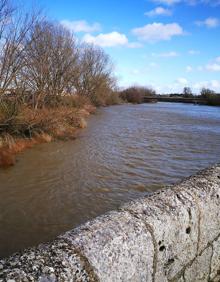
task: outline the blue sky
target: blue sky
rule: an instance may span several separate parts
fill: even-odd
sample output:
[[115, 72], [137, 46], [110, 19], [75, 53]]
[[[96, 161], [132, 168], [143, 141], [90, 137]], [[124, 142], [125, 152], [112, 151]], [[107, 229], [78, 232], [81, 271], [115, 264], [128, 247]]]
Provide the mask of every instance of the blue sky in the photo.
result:
[[111, 57], [115, 66], [115, 71], [120, 86], [139, 85], [153, 86], [158, 92], [171, 92], [180, 91], [185, 86], [191, 86], [194, 92], [198, 92], [203, 86], [220, 92], [220, 0], [89, 0], [38, 0], [37, 4], [44, 9], [48, 17], [61, 23], [74, 32], [77, 37], [81, 40], [101, 46]]

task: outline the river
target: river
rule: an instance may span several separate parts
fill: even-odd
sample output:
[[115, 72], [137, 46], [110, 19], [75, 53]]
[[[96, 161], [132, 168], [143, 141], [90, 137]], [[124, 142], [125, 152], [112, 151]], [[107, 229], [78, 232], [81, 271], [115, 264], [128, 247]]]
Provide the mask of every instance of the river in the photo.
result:
[[0, 258], [24, 248], [52, 239], [57, 235], [109, 210], [115, 209], [124, 202], [141, 196], [179, 181], [183, 178], [219, 161], [220, 157], [220, 108], [178, 103], [157, 103], [155, 104], [129, 105], [114, 106], [99, 109], [95, 115], [91, 116], [88, 122], [88, 128], [81, 130], [77, 139], [73, 141], [59, 142], [39, 145], [20, 154], [16, 166], [0, 171]]

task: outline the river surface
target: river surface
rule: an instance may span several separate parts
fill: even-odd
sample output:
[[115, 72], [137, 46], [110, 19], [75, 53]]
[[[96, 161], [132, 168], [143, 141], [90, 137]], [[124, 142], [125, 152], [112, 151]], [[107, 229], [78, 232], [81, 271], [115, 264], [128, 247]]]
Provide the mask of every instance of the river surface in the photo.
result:
[[20, 154], [16, 166], [0, 172], [0, 257], [3, 257], [23, 248], [53, 239], [57, 235], [109, 210], [116, 208], [124, 202], [139, 197], [168, 185], [175, 183], [201, 169], [220, 161], [220, 108], [177, 103], [155, 103], [157, 104], [123, 105], [99, 109], [96, 114], [90, 117], [88, 123], [88, 128], [80, 131], [78, 138], [74, 141], [60, 142], [39, 145]]

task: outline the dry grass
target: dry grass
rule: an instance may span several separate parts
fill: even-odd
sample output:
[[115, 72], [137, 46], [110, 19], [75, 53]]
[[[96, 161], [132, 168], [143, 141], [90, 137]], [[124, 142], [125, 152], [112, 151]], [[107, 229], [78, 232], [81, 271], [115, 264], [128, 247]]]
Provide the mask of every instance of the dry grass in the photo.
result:
[[[82, 129], [87, 126], [86, 119], [90, 114], [94, 113], [96, 109], [86, 97], [77, 95], [72, 96], [70, 95], [65, 95], [56, 106], [48, 106], [43, 108], [35, 109], [31, 108], [28, 104], [17, 104], [17, 102], [9, 99], [0, 104], [0, 167], [7, 167], [15, 164], [15, 155], [24, 150], [40, 143], [50, 142], [57, 139], [75, 139], [76, 135], [77, 129]], [[112, 104], [117, 104], [119, 100], [117, 92], [114, 96], [109, 96], [109, 98], [105, 105]]]
[[9, 134], [14, 137], [18, 136], [19, 137], [30, 138], [35, 137], [40, 134], [45, 133], [55, 138], [60, 136], [60, 132], [67, 133], [67, 136], [70, 131], [80, 128], [85, 127], [85, 126], [81, 124], [85, 124], [83, 119], [89, 115], [90, 113], [94, 112], [94, 107], [88, 105], [82, 109], [73, 108], [65, 106], [61, 106], [57, 108], [47, 108], [35, 110], [27, 107], [22, 109], [17, 115], [10, 119], [5, 120], [0, 118], [0, 124], [2, 124], [1, 131], [5, 134]]
[[61, 104], [64, 106], [75, 108], [79, 108], [80, 109], [87, 105], [91, 104], [91, 103], [88, 97], [87, 97], [80, 95], [66, 95], [62, 97], [62, 98]]
[[85, 104], [82, 108], [75, 107], [68, 105], [62, 105], [56, 108], [47, 108], [34, 110], [26, 106], [19, 109], [19, 110], [15, 116], [5, 118], [5, 116], [0, 114], [0, 127], [1, 131], [0, 138], [0, 167], [7, 167], [15, 164], [15, 155], [20, 152], [37, 144], [41, 143], [50, 142], [56, 139], [70, 139], [75, 138], [77, 129], [84, 128], [87, 126], [86, 119], [89, 115], [95, 111], [95, 106]]
[[0, 167], [6, 167], [14, 165], [16, 160], [15, 155], [21, 152], [26, 149], [33, 147], [34, 145], [47, 142], [47, 143], [52, 141], [52, 137], [47, 134], [43, 133], [35, 136], [35, 138], [13, 138], [11, 135], [7, 134], [1, 137], [0, 150]]

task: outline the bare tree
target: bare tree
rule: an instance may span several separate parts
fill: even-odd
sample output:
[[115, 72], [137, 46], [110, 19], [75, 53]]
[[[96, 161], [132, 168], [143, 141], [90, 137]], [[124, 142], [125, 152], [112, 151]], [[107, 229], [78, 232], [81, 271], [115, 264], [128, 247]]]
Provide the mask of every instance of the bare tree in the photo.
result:
[[81, 47], [79, 60], [78, 63], [78, 77], [76, 74], [74, 77], [74, 85], [76, 88], [78, 94], [88, 96], [92, 102], [98, 105], [104, 97], [110, 93], [107, 92], [111, 91], [115, 81], [112, 76], [112, 69], [113, 67], [109, 57], [103, 50], [97, 47], [90, 45], [85, 45]]
[[97, 47], [89, 45], [77, 45], [74, 36], [66, 29], [62, 26], [58, 24], [45, 21], [40, 17], [40, 13], [30, 13], [26, 15], [13, 8], [10, 4], [9, 0], [0, 0], [0, 98], [9, 91], [16, 93], [16, 97], [24, 97], [28, 96], [28, 101], [31, 101], [34, 108], [43, 107], [41, 106], [56, 104], [64, 93], [76, 92], [89, 98], [95, 105], [103, 104], [105, 99], [110, 95], [115, 84], [115, 80], [112, 75], [112, 64], [107, 54], [101, 49]]
[[1, 16], [0, 25], [0, 94], [4, 94], [9, 90], [11, 90], [17, 86], [19, 74], [23, 66], [24, 62], [24, 55], [25, 47], [24, 43], [27, 39], [32, 26], [38, 19], [38, 13], [32, 13], [24, 15], [15, 9], [11, 8], [9, 1], [5, 0], [0, 0], [0, 18]]
[[183, 97], [188, 98], [192, 97], [193, 95], [192, 91], [190, 87], [184, 87], [183, 90]]
[[10, 0], [0, 0], [0, 40], [1, 40], [5, 30], [11, 19], [11, 17], [14, 11], [14, 9], [11, 5], [9, 1]]
[[74, 66], [76, 65], [77, 55], [77, 49], [75, 46], [75, 41], [70, 32], [60, 25], [47, 22], [44, 21], [35, 25], [32, 31], [31, 40], [27, 42], [25, 56], [25, 66], [22, 73], [23, 79], [26, 84], [26, 88], [32, 92], [35, 98], [33, 102], [35, 108], [42, 106], [49, 102], [54, 101], [62, 94], [66, 91], [71, 88], [72, 82], [72, 78], [74, 71]]

